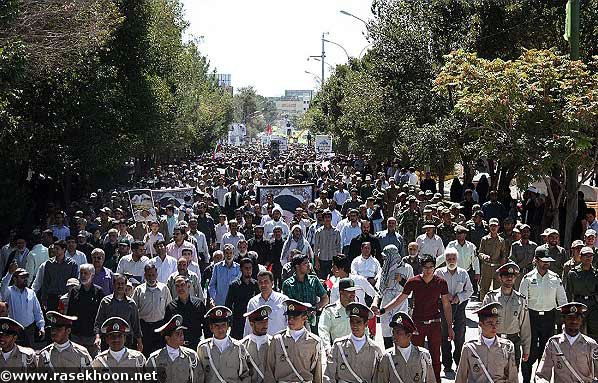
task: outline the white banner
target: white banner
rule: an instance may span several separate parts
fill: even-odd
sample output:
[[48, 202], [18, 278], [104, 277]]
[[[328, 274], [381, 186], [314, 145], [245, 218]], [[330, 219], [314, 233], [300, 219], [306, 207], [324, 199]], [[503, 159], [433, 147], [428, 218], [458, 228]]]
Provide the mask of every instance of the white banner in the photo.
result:
[[136, 222], [152, 222], [157, 221], [157, 217], [152, 196], [152, 191], [148, 189], [139, 189], [137, 190], [131, 190], [127, 191], [130, 201], [131, 210], [134, 218]]
[[315, 138], [315, 149], [316, 153], [320, 154], [323, 153], [331, 153], [333, 149], [332, 144], [332, 136], [330, 135], [316, 135]]

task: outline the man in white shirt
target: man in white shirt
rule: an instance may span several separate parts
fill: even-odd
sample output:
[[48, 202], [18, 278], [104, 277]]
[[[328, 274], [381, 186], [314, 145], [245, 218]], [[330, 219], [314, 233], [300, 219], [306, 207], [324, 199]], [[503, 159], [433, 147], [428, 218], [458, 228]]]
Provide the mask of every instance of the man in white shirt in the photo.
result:
[[145, 267], [149, 261], [148, 257], [144, 255], [145, 251], [143, 242], [139, 241], [134, 241], [131, 245], [132, 253], [127, 255], [123, 256], [120, 260], [117, 267], [117, 273], [122, 274], [127, 273], [134, 277], [139, 281], [143, 281], [144, 276], [145, 272]]
[[27, 259], [25, 268], [31, 277], [29, 281], [30, 286], [32, 285], [40, 265], [49, 259], [49, 255], [48, 248], [44, 246], [41, 242], [41, 234], [38, 229], [33, 232], [33, 238], [32, 242], [33, 246], [29, 252]]
[[239, 254], [238, 246], [238, 242], [245, 239], [244, 235], [238, 232], [238, 224], [236, 220], [229, 220], [228, 224], [229, 226], [229, 232], [224, 234], [222, 238], [222, 241], [220, 245], [220, 250], [224, 251], [224, 246], [228, 244], [233, 245], [234, 249], [234, 254], [237, 258]]
[[167, 255], [166, 246], [164, 240], [159, 240], [154, 243], [154, 252], [156, 256], [150, 259], [147, 264], [155, 265], [158, 272], [158, 281], [165, 284], [168, 280], [171, 274], [177, 271], [177, 260], [173, 257]]
[[522, 362], [521, 369], [524, 382], [530, 382], [532, 374], [532, 367], [537, 360], [541, 358], [544, 349], [549, 338], [554, 335], [556, 319], [555, 309], [567, 302], [566, 294], [560, 278], [557, 274], [549, 270], [551, 263], [555, 260], [542, 252], [536, 252], [535, 257], [536, 267], [522, 278], [519, 291], [527, 300], [531, 331], [532, 332], [530, 354], [527, 361]]
[[[249, 313], [261, 306], [266, 305], [270, 307], [272, 311], [269, 317], [268, 329], [267, 333], [272, 336], [286, 328], [286, 320], [284, 314], [286, 307], [283, 303], [289, 298], [284, 294], [272, 290], [274, 279], [273, 274], [269, 271], [260, 271], [257, 276], [258, 286], [260, 290], [260, 294], [253, 297], [249, 300], [247, 307], [247, 312]], [[244, 330], [244, 337], [251, 333], [251, 328], [248, 320], [246, 320]]]
[[283, 233], [283, 238], [286, 238], [289, 234], [289, 227], [281, 218], [283, 213], [281, 208], [275, 207], [272, 212], [272, 220], [269, 221], [263, 224], [264, 228], [264, 238], [271, 239], [272, 237], [273, 231], [276, 226], [281, 226]]
[[422, 227], [425, 231], [425, 233], [420, 235], [416, 238], [416, 242], [418, 243], [420, 251], [420, 255], [430, 255], [436, 259], [443, 254], [445, 249], [442, 240], [439, 236], [435, 234], [436, 227], [431, 224], [427, 224]]
[[189, 219], [189, 230], [188, 235], [196, 239], [196, 246], [197, 254], [199, 261], [198, 263], [205, 265], [209, 262], [209, 253], [207, 239], [204, 233], [198, 230], [198, 222], [197, 218], [193, 217]]
[[[480, 278], [480, 264], [476, 252], [477, 250], [475, 245], [465, 239], [469, 230], [460, 224], [455, 227], [456, 239], [447, 244], [447, 249], [452, 248], [456, 249], [458, 253], [457, 266], [468, 271], [472, 285], [477, 284]], [[437, 267], [445, 261], [443, 256], [438, 258], [437, 259]]]
[[363, 242], [361, 245], [361, 254], [352, 261], [351, 266], [351, 273], [355, 274], [360, 275], [367, 279], [374, 285], [376, 284], [378, 278], [381, 271], [381, 266], [379, 262], [376, 258], [371, 256], [371, 242]]
[[332, 272], [335, 278], [330, 293], [330, 303], [335, 303], [340, 297], [338, 285], [341, 278], [349, 278], [355, 281], [355, 285], [359, 289], [355, 291], [356, 301], [365, 304], [365, 298], [366, 294], [373, 300], [376, 295], [376, 290], [366, 278], [360, 275], [351, 273], [350, 267], [350, 263], [346, 256], [340, 254], [333, 257], [333, 261]]
[[83, 264], [87, 263], [87, 258], [85, 254], [77, 249], [77, 242], [75, 236], [67, 236], [66, 241], [67, 247], [65, 252], [65, 256], [70, 258], [74, 260], [77, 264], [79, 266]]
[[[456, 365], [458, 365], [465, 340], [466, 322], [465, 310], [469, 299], [473, 293], [473, 288], [466, 270], [458, 266], [458, 251], [453, 248], [447, 248], [444, 253], [444, 257], [446, 260], [446, 266], [439, 268], [435, 271], [436, 275], [446, 280], [449, 292], [448, 297], [451, 304], [453, 322], [454, 340], [455, 348], [451, 359], [451, 344], [448, 338], [448, 327], [443, 315], [441, 315], [442, 335], [442, 342], [441, 346], [442, 354], [442, 361], [446, 373], [452, 371], [452, 364], [454, 359]], [[441, 305], [441, 311], [443, 310]]]

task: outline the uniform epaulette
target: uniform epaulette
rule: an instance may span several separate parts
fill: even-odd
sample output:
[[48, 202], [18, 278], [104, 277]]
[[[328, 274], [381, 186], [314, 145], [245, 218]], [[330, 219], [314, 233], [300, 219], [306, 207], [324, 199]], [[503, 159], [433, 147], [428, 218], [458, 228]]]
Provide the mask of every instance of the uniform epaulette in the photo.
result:
[[[100, 352], [95, 356], [97, 357], [102, 356], [106, 356], [108, 354], [109, 350], [110, 349], [106, 349], [106, 350]], [[130, 349], [129, 351], [131, 351]]]
[[34, 349], [28, 347], [16, 345], [18, 346], [18, 350], [24, 354], [25, 354], [28, 356], [35, 356], [36, 354]]
[[148, 360], [152, 358], [157, 358], [160, 353], [162, 350], [163, 349], [159, 349], [154, 351], [149, 355]]
[[37, 352], [39, 354], [45, 351], [51, 351], [49, 350], [53, 347], [53, 343], [52, 343], [48, 345], [43, 348]]
[[321, 342], [321, 338], [313, 333], [312, 333], [308, 331], [306, 334], [306, 340], [309, 337], [311, 337], [318, 342]]
[[282, 330], [281, 330], [278, 332], [273, 335], [280, 335], [284, 334], [287, 330], [286, 328]]
[[342, 341], [349, 340], [351, 337], [351, 335], [347, 335], [342, 337], [337, 338], [333, 341], [333, 345], [337, 343], [344, 342]]
[[198, 346], [201, 346], [206, 344], [207, 342], [208, 344], [211, 339], [212, 341], [212, 338], [206, 338], [208, 339], [204, 339], [199, 342]]
[[388, 348], [384, 350], [384, 353], [392, 355], [396, 354], [395, 353], [395, 348], [394, 346], [389, 348]]
[[329, 303], [328, 305], [324, 306], [324, 309], [327, 309], [325, 308], [336, 306], [336, 302], [334, 303]]

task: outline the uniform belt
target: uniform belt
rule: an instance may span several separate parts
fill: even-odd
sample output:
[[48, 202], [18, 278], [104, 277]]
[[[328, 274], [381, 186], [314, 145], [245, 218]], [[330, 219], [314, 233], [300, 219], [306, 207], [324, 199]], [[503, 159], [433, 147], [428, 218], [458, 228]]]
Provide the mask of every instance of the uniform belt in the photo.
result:
[[513, 334], [499, 334], [500, 337], [504, 339], [512, 338], [516, 337], [520, 337], [520, 335], [519, 333], [515, 333]]
[[434, 319], [423, 321], [418, 321], [421, 323], [425, 325], [435, 323], [439, 323], [441, 322], [441, 318], [436, 318], [438, 319]]
[[491, 267], [497, 267], [501, 265], [498, 263], [487, 263], [485, 264]]
[[531, 309], [528, 310], [531, 312], [533, 312], [541, 316], [552, 313], [555, 310], [553, 309], [551, 310], [539, 311]]

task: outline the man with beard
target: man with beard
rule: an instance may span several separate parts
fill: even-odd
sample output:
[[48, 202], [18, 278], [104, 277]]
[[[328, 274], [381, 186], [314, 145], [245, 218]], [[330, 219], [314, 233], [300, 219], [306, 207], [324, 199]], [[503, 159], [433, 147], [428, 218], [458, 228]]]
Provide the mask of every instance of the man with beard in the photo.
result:
[[273, 230], [273, 234], [272, 239], [270, 242], [270, 247], [269, 258], [266, 263], [266, 267], [271, 270], [275, 278], [274, 285], [276, 289], [280, 289], [284, 280], [281, 279], [282, 269], [282, 265], [280, 261], [281, 256], [284, 244], [283, 235], [283, 231], [281, 227], [275, 227]]
[[551, 263], [550, 270], [560, 276], [562, 275], [564, 263], [568, 260], [565, 249], [559, 245], [559, 232], [554, 229], [550, 229], [546, 231], [548, 235], [546, 243], [539, 246], [535, 249], [536, 254], [540, 253], [544, 255], [553, 259], [554, 261]]
[[259, 225], [254, 227], [254, 237], [248, 240], [248, 251], [255, 251], [258, 255], [258, 264], [265, 265], [269, 256], [270, 248], [270, 242], [264, 239], [264, 230], [263, 226]]
[[52, 343], [40, 351], [38, 355], [38, 368], [45, 370], [58, 371], [55, 369], [71, 368], [78, 372], [82, 372], [91, 365], [92, 358], [84, 347], [69, 340], [73, 323], [77, 320], [77, 317], [67, 316], [54, 311], [49, 311], [46, 315], [47, 322], [51, 332], [51, 337]]
[[517, 264], [520, 268], [520, 272], [515, 282], [515, 288], [518, 289], [521, 283], [522, 278], [533, 269], [533, 264], [534, 256], [537, 245], [536, 243], [530, 240], [531, 230], [529, 225], [523, 223], [519, 228], [521, 239], [512, 243], [510, 253], [510, 260]]
[[246, 313], [249, 300], [260, 292], [257, 281], [252, 278], [253, 263], [249, 258], [245, 257], [239, 261], [241, 274], [238, 278], [231, 282], [226, 297], [225, 306], [232, 310], [231, 337], [238, 340], [242, 340], [245, 322], [244, 315]]
[[[492, 302], [497, 302], [501, 304], [499, 308], [499, 315], [500, 321], [498, 329], [498, 333], [501, 338], [508, 339], [514, 344], [515, 350], [515, 361], [518, 368], [521, 360], [527, 361], [530, 353], [531, 331], [526, 299], [517, 291], [514, 290], [514, 282], [516, 277], [519, 272], [519, 267], [514, 263], [510, 262], [502, 266], [497, 270], [501, 283], [501, 287], [488, 293], [481, 304], [485, 305]], [[522, 355], [522, 347], [523, 349], [523, 358]]]
[[588, 309], [583, 303], [572, 302], [561, 306], [558, 309], [563, 319], [564, 327], [564, 332], [550, 338], [545, 349], [536, 373], [541, 382], [550, 382], [554, 373], [554, 382], [596, 382], [596, 371], [598, 371], [598, 345], [594, 339], [581, 333], [580, 330], [584, 316]]
[[522, 374], [524, 383], [530, 383], [532, 374], [532, 366], [541, 355], [541, 353], [549, 339], [554, 333], [556, 320], [555, 315], [555, 309], [567, 303], [566, 294], [561, 281], [558, 275], [550, 270], [550, 264], [555, 260], [541, 252], [536, 252], [535, 257], [536, 268], [523, 277], [519, 291], [527, 300], [530, 318], [531, 332], [531, 341], [530, 354], [528, 360], [522, 363]]
[[380, 244], [378, 240], [374, 235], [370, 234], [371, 226], [369, 220], [361, 220], [361, 229], [362, 233], [358, 236], [352, 239], [349, 248], [349, 254], [348, 252], [349, 259], [353, 260], [361, 254], [362, 250], [362, 243], [369, 242], [371, 246], [371, 255], [380, 262], [382, 261], [381, 256], [381, 251]]
[[473, 293], [473, 289], [467, 271], [457, 266], [458, 262], [458, 253], [456, 249], [450, 248], [445, 251], [444, 256], [446, 260], [446, 266], [439, 268], [435, 271], [436, 275], [446, 280], [449, 292], [448, 297], [451, 305], [452, 313], [454, 337], [454, 351], [451, 359], [451, 344], [448, 338], [448, 326], [446, 320], [442, 321], [442, 360], [445, 372], [452, 372], [452, 366], [453, 360], [458, 366], [463, 345], [465, 341], [466, 321], [465, 311], [469, 299]]

